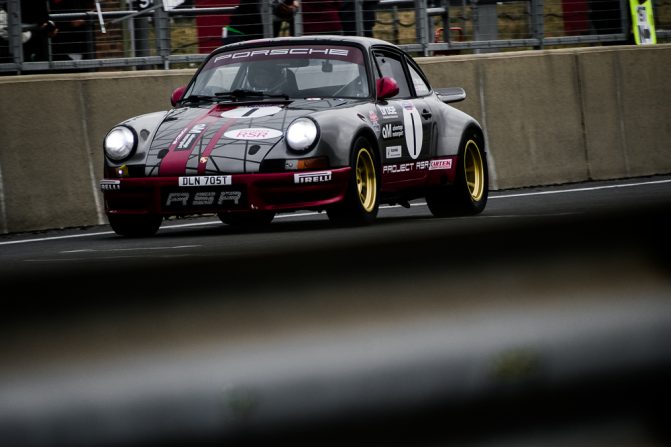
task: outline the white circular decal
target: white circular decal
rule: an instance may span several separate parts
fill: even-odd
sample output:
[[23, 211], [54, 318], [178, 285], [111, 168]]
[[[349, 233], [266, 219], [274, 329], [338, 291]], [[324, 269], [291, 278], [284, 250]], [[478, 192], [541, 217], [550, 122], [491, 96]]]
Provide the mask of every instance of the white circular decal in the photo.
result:
[[283, 108], [276, 106], [258, 106], [256, 107], [240, 107], [230, 110], [221, 113], [221, 117], [228, 118], [255, 118], [273, 115], [281, 111]]
[[420, 115], [416, 108], [410, 103], [403, 103], [403, 117], [404, 125], [406, 130], [405, 135], [408, 151], [412, 159], [417, 159], [421, 153], [423, 138], [423, 134], [422, 123]]
[[274, 129], [262, 128], [242, 128], [238, 129], [230, 130], [224, 133], [224, 136], [231, 139], [246, 140], [261, 140], [277, 138], [282, 136], [282, 132], [278, 130]]

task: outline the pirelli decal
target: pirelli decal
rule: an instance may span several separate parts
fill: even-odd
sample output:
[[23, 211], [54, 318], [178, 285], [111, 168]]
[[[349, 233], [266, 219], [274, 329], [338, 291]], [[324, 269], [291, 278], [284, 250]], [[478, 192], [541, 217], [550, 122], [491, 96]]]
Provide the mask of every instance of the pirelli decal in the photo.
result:
[[319, 183], [330, 182], [332, 178], [332, 171], [315, 171], [317, 172], [299, 173], [294, 174], [294, 184], [310, 184]]
[[121, 189], [121, 184], [120, 180], [104, 179], [100, 181], [100, 185], [101, 191], [117, 191]]

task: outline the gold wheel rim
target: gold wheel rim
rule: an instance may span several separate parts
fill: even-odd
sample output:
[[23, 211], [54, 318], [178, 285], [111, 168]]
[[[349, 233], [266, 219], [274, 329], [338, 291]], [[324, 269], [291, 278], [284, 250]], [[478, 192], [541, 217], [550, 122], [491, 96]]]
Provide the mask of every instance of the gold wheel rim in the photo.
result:
[[358, 151], [355, 167], [356, 173], [356, 183], [360, 202], [364, 210], [367, 212], [373, 211], [376, 201], [376, 197], [377, 193], [375, 169], [372, 157], [370, 153], [366, 148], [363, 148]]
[[472, 199], [475, 201], [481, 200], [484, 192], [484, 181], [485, 177], [484, 172], [484, 166], [480, 151], [475, 140], [469, 140], [464, 151], [464, 160], [465, 178], [468, 190]]

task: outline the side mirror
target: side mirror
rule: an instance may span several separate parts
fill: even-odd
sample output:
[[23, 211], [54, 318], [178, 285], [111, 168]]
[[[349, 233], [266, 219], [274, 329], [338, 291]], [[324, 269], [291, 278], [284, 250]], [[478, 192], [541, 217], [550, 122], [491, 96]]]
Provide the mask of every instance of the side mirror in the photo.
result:
[[461, 101], [466, 99], [466, 93], [464, 89], [460, 87], [451, 87], [449, 88], [439, 88], [435, 89], [435, 91], [441, 101], [447, 104]]
[[171, 96], [171, 103], [174, 108], [177, 104], [182, 98], [185, 92], [187, 87], [185, 86], [180, 86], [174, 90]]
[[397, 82], [393, 78], [389, 77], [382, 77], [376, 81], [376, 85], [377, 99], [385, 99], [393, 97], [399, 93], [399, 88]]

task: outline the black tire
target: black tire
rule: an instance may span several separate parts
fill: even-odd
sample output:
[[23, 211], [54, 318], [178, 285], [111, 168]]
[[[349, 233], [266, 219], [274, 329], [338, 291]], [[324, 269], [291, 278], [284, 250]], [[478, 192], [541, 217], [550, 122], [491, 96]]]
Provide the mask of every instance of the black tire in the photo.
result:
[[344, 201], [327, 209], [328, 216], [332, 223], [343, 226], [358, 226], [371, 224], [375, 221], [379, 207], [379, 191], [380, 185], [377, 160], [374, 151], [367, 138], [359, 137], [355, 142], [352, 152], [351, 161], [352, 172]]
[[108, 215], [108, 220], [114, 232], [121, 236], [130, 237], [146, 237], [154, 235], [160, 227], [163, 219], [161, 215]]
[[488, 197], [489, 180], [487, 160], [482, 139], [476, 134], [466, 134], [462, 141], [457, 162], [456, 178], [454, 184], [438, 188], [428, 193], [426, 198], [429, 209], [435, 217], [442, 217], [475, 215], [482, 212], [485, 208]]
[[221, 221], [226, 224], [237, 227], [260, 227], [269, 225], [275, 217], [275, 213], [266, 211], [257, 211], [255, 212], [221, 212], [217, 214]]

